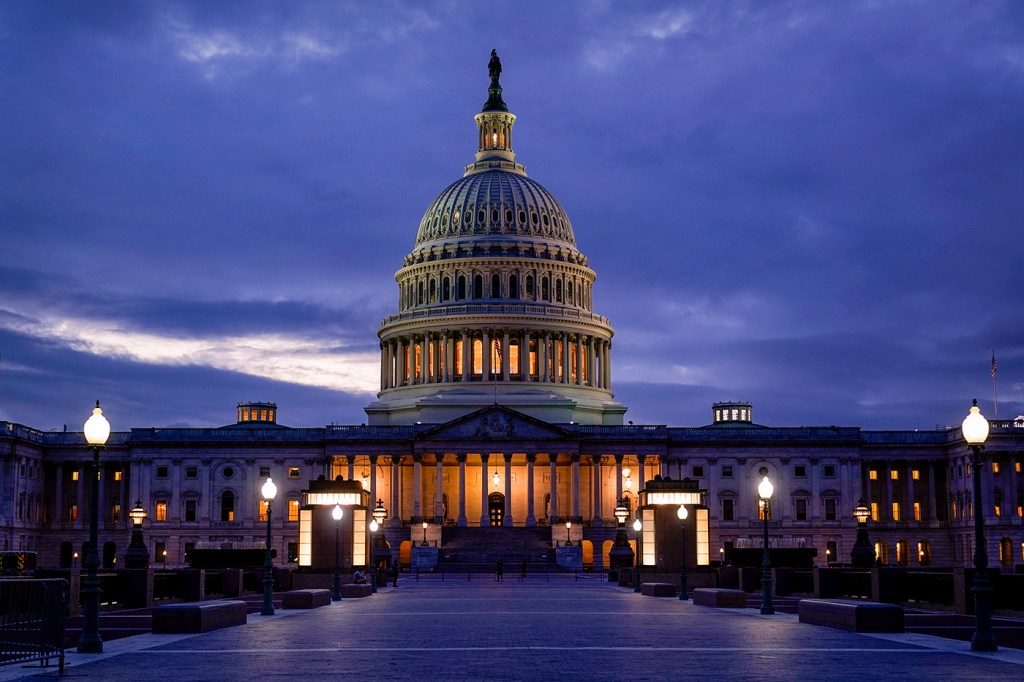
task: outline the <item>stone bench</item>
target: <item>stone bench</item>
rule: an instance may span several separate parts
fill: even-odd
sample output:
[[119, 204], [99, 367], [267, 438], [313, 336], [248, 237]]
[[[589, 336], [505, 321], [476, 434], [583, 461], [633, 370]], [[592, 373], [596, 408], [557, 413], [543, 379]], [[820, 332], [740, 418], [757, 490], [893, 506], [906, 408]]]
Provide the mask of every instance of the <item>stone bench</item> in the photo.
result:
[[734, 589], [714, 588], [698, 588], [691, 591], [691, 597], [694, 605], [704, 606], [718, 608], [746, 608], [747, 604], [747, 594], [741, 590]]
[[282, 593], [282, 609], [311, 609], [329, 605], [331, 602], [331, 590], [325, 589], [300, 589]]
[[801, 599], [798, 604], [799, 622], [836, 628], [856, 632], [871, 632], [900, 633], [904, 632], [904, 611], [901, 605], [852, 600], [826, 599]]
[[666, 597], [677, 597], [678, 591], [673, 584], [665, 583], [643, 583], [641, 586], [641, 594], [645, 596]]
[[340, 593], [342, 598], [357, 598], [368, 597], [372, 595], [372, 585], [365, 583], [361, 584], [349, 583], [340, 586]]
[[220, 600], [216, 601], [170, 604], [154, 607], [152, 615], [152, 632], [156, 634], [187, 633], [199, 633], [247, 623], [247, 604], [242, 601]]

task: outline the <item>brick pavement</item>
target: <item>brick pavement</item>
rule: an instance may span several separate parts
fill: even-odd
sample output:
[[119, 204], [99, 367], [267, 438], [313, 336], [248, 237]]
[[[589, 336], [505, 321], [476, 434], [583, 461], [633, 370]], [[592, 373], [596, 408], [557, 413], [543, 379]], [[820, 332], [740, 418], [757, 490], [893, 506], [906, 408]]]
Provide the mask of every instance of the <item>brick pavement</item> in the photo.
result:
[[[69, 675], [79, 679], [179, 682], [185, 680], [267, 680], [332, 675], [341, 679], [416, 680], [670, 680], [712, 678], [719, 680], [858, 679], [886, 677], [892, 679], [1024, 680], [1024, 651], [1007, 648], [993, 654], [972, 654], [967, 643], [921, 635], [865, 635], [800, 624], [793, 615], [762, 616], [754, 609], [713, 610], [673, 599], [644, 597], [597, 580], [527, 582], [408, 582], [369, 598], [348, 600], [310, 611], [282, 611], [271, 617], [250, 615], [248, 625], [197, 635], [145, 635], [107, 642], [104, 655], [69, 655]], [[0, 667], [0, 682], [23, 676], [57, 677], [54, 671]]]

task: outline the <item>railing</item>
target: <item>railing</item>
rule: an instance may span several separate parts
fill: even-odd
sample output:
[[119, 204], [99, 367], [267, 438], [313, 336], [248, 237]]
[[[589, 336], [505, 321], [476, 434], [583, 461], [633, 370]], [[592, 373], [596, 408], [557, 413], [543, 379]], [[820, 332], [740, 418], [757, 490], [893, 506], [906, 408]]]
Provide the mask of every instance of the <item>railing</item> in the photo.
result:
[[64, 676], [65, 663], [64, 640], [64, 618], [67, 588], [66, 581], [59, 579], [16, 579], [12, 580], [0, 580], [0, 665], [39, 661], [45, 668], [51, 658], [59, 658], [59, 675]]

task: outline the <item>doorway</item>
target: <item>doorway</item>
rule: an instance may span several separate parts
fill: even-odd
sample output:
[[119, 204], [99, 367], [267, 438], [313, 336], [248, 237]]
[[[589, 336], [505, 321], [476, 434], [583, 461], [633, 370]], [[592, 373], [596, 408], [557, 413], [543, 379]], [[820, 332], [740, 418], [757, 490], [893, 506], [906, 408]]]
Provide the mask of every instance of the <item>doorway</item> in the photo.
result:
[[489, 521], [490, 527], [501, 527], [503, 523], [505, 500], [504, 494], [495, 492], [488, 495]]

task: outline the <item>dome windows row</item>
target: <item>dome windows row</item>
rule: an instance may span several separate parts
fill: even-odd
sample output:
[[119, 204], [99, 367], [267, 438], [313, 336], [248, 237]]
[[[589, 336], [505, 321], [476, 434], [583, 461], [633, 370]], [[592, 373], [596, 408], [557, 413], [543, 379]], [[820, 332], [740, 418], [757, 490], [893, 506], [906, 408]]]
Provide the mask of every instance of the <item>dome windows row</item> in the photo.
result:
[[400, 306], [402, 310], [413, 307], [453, 301], [502, 299], [507, 300], [521, 300], [573, 305], [589, 310], [591, 303], [591, 282], [585, 278], [559, 274], [551, 275], [545, 273], [538, 276], [531, 272], [522, 277], [518, 271], [491, 273], [489, 277], [481, 273], [452, 275], [446, 274], [421, 277], [404, 281], [400, 287]]
[[475, 210], [456, 209], [452, 211], [437, 212], [424, 220], [424, 233], [433, 238], [454, 234], [463, 227], [483, 234], [489, 227], [493, 231], [507, 230], [511, 228], [520, 228], [528, 230], [532, 233], [563, 239], [567, 238], [566, 221], [562, 216], [531, 210], [493, 207], [489, 209], [480, 208]]

